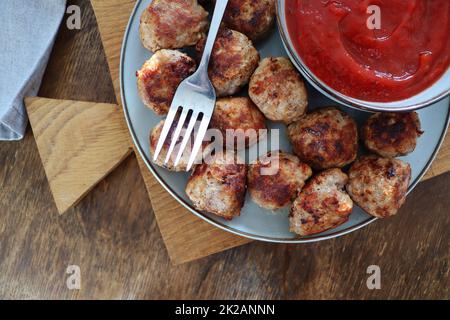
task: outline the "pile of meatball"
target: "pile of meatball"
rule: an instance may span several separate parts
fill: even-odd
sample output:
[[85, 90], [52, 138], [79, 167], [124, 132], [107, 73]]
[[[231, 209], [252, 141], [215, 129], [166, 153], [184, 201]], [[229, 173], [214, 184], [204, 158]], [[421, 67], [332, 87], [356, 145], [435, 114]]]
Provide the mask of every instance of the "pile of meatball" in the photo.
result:
[[[404, 203], [411, 177], [410, 165], [395, 158], [412, 152], [422, 132], [418, 115], [414, 113], [381, 113], [371, 116], [359, 132], [356, 122], [348, 114], [336, 107], [330, 107], [308, 112], [308, 94], [303, 80], [288, 58], [274, 57], [261, 59], [253, 43], [264, 38], [271, 30], [275, 19], [275, 0], [230, 0], [211, 58], [209, 75], [218, 97], [210, 127], [219, 130], [226, 136], [226, 130], [266, 129], [266, 120], [284, 123], [287, 127], [294, 154], [272, 151], [248, 165], [237, 163], [235, 154], [218, 155], [194, 168], [186, 187], [186, 193], [198, 210], [209, 212], [228, 220], [239, 216], [248, 190], [253, 201], [262, 208], [274, 211], [290, 206], [290, 231], [302, 236], [314, 235], [336, 227], [348, 221], [355, 203], [371, 215], [380, 218], [393, 217]], [[208, 28], [208, 12], [204, 9], [212, 6], [213, 1], [181, 0], [154, 0], [141, 16], [140, 33], [143, 46], [154, 53], [137, 73], [138, 90], [144, 104], [160, 116], [167, 114], [178, 85], [195, 71], [204, 46]], [[172, 171], [185, 171], [190, 154], [186, 153], [176, 167], [172, 158], [165, 166], [164, 161], [171, 141], [171, 133], [156, 163]], [[153, 155], [164, 121], [150, 132], [150, 150]], [[358, 156], [359, 140], [363, 142], [370, 155]], [[193, 47], [198, 54], [193, 58], [178, 49]], [[233, 97], [248, 87], [248, 97]], [[246, 141], [246, 148], [256, 143], [258, 138]], [[274, 167], [278, 169], [271, 174], [266, 171]]]

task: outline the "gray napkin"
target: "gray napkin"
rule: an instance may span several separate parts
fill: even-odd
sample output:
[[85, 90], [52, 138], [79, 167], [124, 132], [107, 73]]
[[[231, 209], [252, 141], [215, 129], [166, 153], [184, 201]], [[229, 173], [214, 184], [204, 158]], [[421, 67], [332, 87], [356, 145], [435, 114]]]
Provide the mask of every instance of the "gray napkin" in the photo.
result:
[[28, 119], [23, 103], [24, 96], [32, 96], [37, 94], [58, 29], [65, 12], [66, 0], [2, 0], [0, 11], [0, 140], [19, 140], [23, 138]]

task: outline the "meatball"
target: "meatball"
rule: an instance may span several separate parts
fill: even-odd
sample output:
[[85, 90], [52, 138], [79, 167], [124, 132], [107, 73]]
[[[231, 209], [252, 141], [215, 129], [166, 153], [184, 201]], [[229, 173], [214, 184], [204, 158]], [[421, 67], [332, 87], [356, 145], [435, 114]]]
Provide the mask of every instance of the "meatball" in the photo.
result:
[[276, 14], [275, 0], [230, 0], [227, 7], [223, 20], [226, 26], [230, 28], [238, 31], [244, 34], [254, 41], [261, 39], [265, 35], [269, 32], [274, 23]]
[[288, 133], [293, 145], [294, 152], [298, 155], [300, 159], [316, 169], [324, 169], [342, 167], [353, 162], [356, 158], [358, 149], [358, 137], [357, 126], [354, 120], [344, 112], [334, 108], [324, 108], [308, 114], [288, 127]]
[[232, 98], [222, 98], [217, 101], [210, 125], [211, 128], [220, 130], [225, 143], [227, 136], [227, 130], [243, 130], [234, 133], [233, 140], [229, 142], [235, 144], [234, 137], [242, 138], [242, 143], [245, 139], [245, 146], [238, 146], [238, 149], [244, 149], [241, 147], [248, 147], [254, 144], [259, 140], [260, 134], [259, 130], [263, 130], [266, 129], [265, 119], [263, 115], [249, 98], [241, 97], [236, 97]]
[[241, 164], [236, 161], [235, 157], [231, 156], [231, 161], [229, 156], [221, 155], [217, 155], [210, 159], [210, 164], [204, 163], [195, 167], [186, 187], [186, 193], [195, 206], [199, 210], [206, 211], [229, 220], [240, 215], [240, 211], [244, 204], [246, 189], [246, 179], [247, 169], [245, 164]]
[[[250, 40], [242, 33], [225, 28], [221, 28], [218, 34], [213, 50], [209, 66], [209, 76], [212, 83], [215, 88], [218, 97], [230, 96], [237, 93], [243, 87], [248, 84], [251, 76], [258, 65], [260, 57], [258, 52], [255, 48]], [[205, 38], [197, 44], [197, 52], [199, 56], [203, 51], [205, 43]]]
[[[193, 140], [193, 136], [190, 141], [186, 147], [185, 151], [182, 156], [180, 161], [177, 166], [174, 165], [175, 161], [177, 155], [179, 150], [179, 146], [183, 138], [183, 134], [181, 134], [167, 164], [164, 164], [170, 145], [172, 141], [172, 137], [177, 126], [178, 122], [175, 120], [172, 125], [170, 129], [169, 133], [165, 141], [162, 149], [155, 163], [159, 166], [163, 167], [171, 171], [179, 172], [186, 171], [188, 163], [190, 157], [194, 139]], [[151, 131], [150, 138], [150, 151], [151, 159], [153, 159], [155, 153], [156, 147], [160, 137], [164, 124], [164, 119]], [[198, 159], [197, 157], [196, 163], [201, 163], [203, 153], [199, 151]], [[187, 120], [186, 125], [185, 130], [187, 126]], [[204, 145], [204, 151], [206, 144]]]
[[393, 157], [403, 156], [414, 151], [417, 143], [417, 139], [422, 135], [420, 120], [417, 112], [409, 113], [379, 113], [371, 116], [362, 129], [362, 138], [367, 148], [371, 151], [383, 157]]
[[143, 46], [151, 51], [155, 52], [161, 49], [175, 49], [195, 45], [201, 38], [205, 36], [208, 25], [208, 13], [198, 4], [197, 0], [153, 0], [147, 8], [142, 14], [140, 22], [140, 35]]
[[308, 97], [305, 85], [300, 75], [291, 63], [289, 59], [283, 57], [273, 58], [263, 59], [251, 78], [249, 88], [249, 96], [265, 115], [269, 119], [275, 121], [280, 121], [289, 124], [300, 119], [306, 112], [308, 104]]
[[366, 156], [354, 163], [349, 172], [349, 181], [347, 185], [347, 191], [355, 202], [368, 213], [379, 218], [385, 218], [395, 215], [399, 209], [405, 202], [408, 188], [411, 178], [411, 170], [410, 165], [400, 160], [394, 159], [384, 158], [373, 156]]
[[339, 169], [335, 168], [326, 170], [314, 177], [308, 182], [292, 205], [290, 213], [290, 231], [302, 236], [306, 236], [320, 233], [338, 226], [348, 221], [353, 208], [353, 202], [344, 189], [345, 185], [348, 180], [348, 176]]
[[260, 158], [249, 166], [248, 173], [248, 186], [250, 194], [254, 202], [261, 207], [271, 210], [276, 210], [284, 207], [293, 201], [303, 187], [306, 180], [310, 178], [312, 174], [311, 168], [307, 165], [301, 162], [296, 156], [280, 152], [269, 152], [268, 154]]
[[181, 52], [173, 50], [160, 50], [149, 59], [137, 73], [137, 82], [139, 94], [144, 104], [158, 115], [163, 115], [167, 114], [170, 107], [177, 88], [183, 80], [195, 72], [196, 68], [196, 64], [193, 59]]

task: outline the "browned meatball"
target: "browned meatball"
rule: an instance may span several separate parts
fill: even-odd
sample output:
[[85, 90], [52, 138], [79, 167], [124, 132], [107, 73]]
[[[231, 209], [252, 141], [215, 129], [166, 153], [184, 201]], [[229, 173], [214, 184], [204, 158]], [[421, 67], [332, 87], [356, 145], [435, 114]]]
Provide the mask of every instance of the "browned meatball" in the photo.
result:
[[349, 196], [344, 190], [345, 185], [349, 178], [339, 169], [329, 169], [317, 175], [310, 180], [303, 189], [298, 197], [294, 202], [290, 212], [290, 230], [302, 236], [317, 234], [333, 228], [347, 222], [353, 208], [353, 202]]
[[265, 35], [266, 35], [273, 25], [275, 20], [276, 11], [275, 4], [275, 0], [230, 0], [224, 16], [224, 23], [230, 28], [238, 31], [248, 36], [253, 41], [261, 39]]
[[155, 52], [161, 49], [175, 49], [195, 45], [205, 34], [208, 27], [208, 13], [198, 4], [197, 0], [153, 0], [146, 10], [142, 13], [140, 23], [140, 35], [143, 46], [151, 51]]
[[371, 151], [385, 157], [393, 157], [403, 156], [414, 151], [417, 143], [417, 139], [422, 135], [420, 120], [418, 115], [415, 111], [410, 113], [379, 113], [371, 116], [362, 129], [362, 137], [367, 148]]
[[[265, 119], [263, 115], [249, 98], [241, 97], [236, 97], [232, 98], [224, 98], [217, 100], [216, 105], [210, 125], [210, 127], [221, 131], [225, 143], [226, 142], [227, 130], [241, 130], [241, 132], [235, 132], [236, 136], [245, 140], [245, 147], [251, 146], [258, 141], [260, 134], [259, 130], [263, 130], [266, 129]], [[255, 135], [253, 135], [248, 130], [254, 131]], [[231, 143], [234, 143], [234, 137]]]
[[366, 156], [354, 163], [349, 172], [349, 181], [346, 189], [352, 198], [360, 207], [373, 216], [380, 218], [385, 218], [395, 215], [399, 209], [405, 202], [408, 188], [411, 178], [411, 170], [410, 165], [400, 160], [395, 159], [383, 158], [375, 156]]
[[175, 50], [160, 50], [149, 59], [137, 73], [137, 82], [139, 94], [144, 104], [158, 115], [164, 115], [168, 113], [176, 90], [181, 82], [196, 71], [196, 64], [194, 60], [185, 54]]
[[[175, 167], [175, 160], [179, 150], [179, 147], [183, 138], [182, 134], [177, 142], [177, 144], [167, 164], [164, 164], [172, 139], [175, 130], [177, 126], [178, 122], [175, 120], [173, 123], [159, 156], [155, 163], [159, 166], [163, 167], [171, 171], [179, 172], [180, 171], [186, 171], [188, 163], [191, 153], [193, 146], [194, 137], [192, 137], [185, 150], [178, 165]], [[156, 147], [164, 125], [164, 120], [162, 120], [152, 131], [150, 135], [150, 153], [152, 161], [155, 153]], [[201, 162], [202, 152], [200, 151], [197, 159], [197, 163]], [[207, 143], [205, 143], [203, 149], [206, 153], [210, 150], [207, 148]]]
[[[219, 32], [213, 50], [209, 67], [209, 77], [216, 90], [217, 97], [222, 97], [236, 94], [241, 88], [248, 84], [251, 76], [258, 65], [260, 57], [258, 52], [255, 48], [250, 40], [243, 34], [239, 32], [225, 28], [222, 28]], [[197, 52], [199, 56], [203, 51], [205, 43], [205, 38], [197, 44]]]
[[246, 189], [246, 179], [247, 169], [245, 164], [238, 164], [235, 160], [229, 161], [227, 157], [223, 156], [217, 156], [212, 159], [211, 164], [204, 163], [200, 165], [196, 166], [188, 182], [185, 192], [198, 210], [206, 211], [229, 220], [240, 215], [240, 211], [244, 204]]
[[306, 180], [310, 178], [312, 174], [311, 168], [307, 165], [301, 162], [296, 156], [280, 152], [269, 152], [268, 154], [260, 158], [254, 163], [249, 166], [248, 177], [248, 186], [250, 194], [254, 202], [261, 207], [271, 210], [276, 210], [284, 207], [289, 204], [296, 197], [303, 187]]
[[289, 59], [282, 57], [276, 58], [267, 58], [262, 60], [255, 72], [252, 76], [249, 85], [249, 96], [269, 120], [280, 121], [289, 124], [300, 119], [305, 114], [308, 104], [308, 96], [305, 85], [299, 73], [292, 64]]
[[354, 120], [346, 113], [335, 108], [324, 108], [308, 114], [288, 127], [288, 133], [293, 145], [294, 151], [302, 160], [316, 169], [325, 169], [338, 167], [342, 167], [353, 162], [356, 158], [358, 149], [358, 137], [357, 126]]

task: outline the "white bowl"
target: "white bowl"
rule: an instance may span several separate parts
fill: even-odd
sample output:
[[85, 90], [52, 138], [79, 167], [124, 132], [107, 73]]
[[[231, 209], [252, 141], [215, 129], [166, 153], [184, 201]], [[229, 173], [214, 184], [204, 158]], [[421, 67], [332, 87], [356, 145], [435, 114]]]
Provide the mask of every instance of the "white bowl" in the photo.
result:
[[286, 0], [277, 0], [277, 19], [280, 33], [283, 43], [290, 58], [293, 63], [309, 83], [326, 96], [341, 104], [354, 108], [361, 109], [368, 111], [382, 111], [389, 112], [410, 111], [429, 106], [450, 95], [450, 69], [449, 67], [442, 77], [430, 87], [418, 94], [410, 98], [393, 102], [373, 102], [356, 99], [343, 94], [332, 88], [319, 79], [306, 65], [295, 49], [288, 31], [285, 13], [285, 6]]

